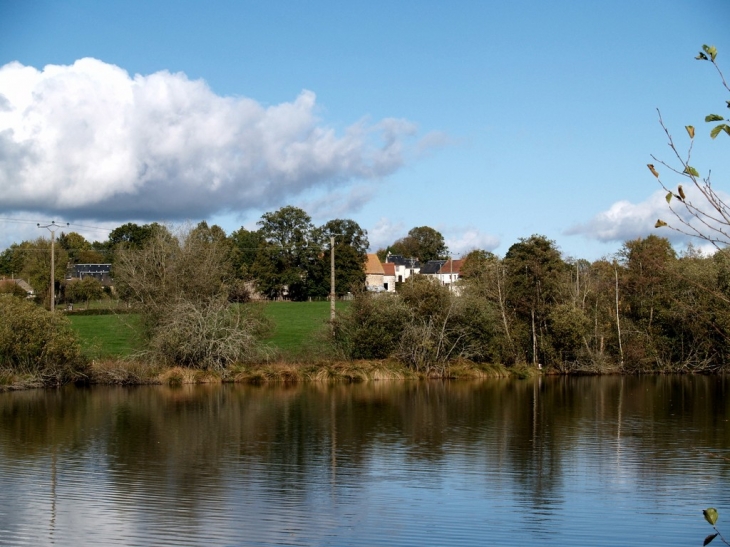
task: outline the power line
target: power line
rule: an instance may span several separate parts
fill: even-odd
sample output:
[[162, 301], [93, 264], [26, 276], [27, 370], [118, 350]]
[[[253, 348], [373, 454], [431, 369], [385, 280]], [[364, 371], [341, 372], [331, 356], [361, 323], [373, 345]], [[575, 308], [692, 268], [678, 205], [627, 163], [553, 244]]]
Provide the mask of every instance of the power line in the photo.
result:
[[[33, 219], [25, 219], [5, 217], [0, 217], [0, 221], [37, 224], [39, 223], [46, 222], [45, 220]], [[85, 225], [74, 223], [68, 223], [67, 221], [66, 226], [73, 226], [87, 229], [100, 230], [110, 232], [114, 230], [114, 228], [107, 228], [95, 226]]]
[[35, 219], [21, 219], [5, 217], [0, 217], [0, 221], [15, 222], [22, 223], [39, 224], [37, 223], [42, 222], [45, 220]]

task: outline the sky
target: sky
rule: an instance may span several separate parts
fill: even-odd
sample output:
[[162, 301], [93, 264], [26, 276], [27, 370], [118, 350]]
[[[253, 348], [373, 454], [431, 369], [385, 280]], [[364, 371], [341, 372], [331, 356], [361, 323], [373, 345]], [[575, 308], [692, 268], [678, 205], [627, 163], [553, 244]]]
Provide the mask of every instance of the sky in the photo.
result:
[[[657, 218], [669, 219], [664, 192], [646, 166], [654, 156], [673, 164], [657, 108], [682, 154], [690, 144], [684, 125], [697, 127], [691, 162], [703, 174], [711, 169], [714, 188], [730, 192], [730, 141], [723, 135], [712, 141], [704, 115], [723, 112], [728, 93], [711, 64], [694, 60], [703, 43], [718, 47], [718, 63], [730, 78], [730, 0], [651, 0], [377, 1], [192, 1], [0, 0], [0, 247], [49, 234], [36, 224], [60, 223], [92, 240], [105, 240], [110, 229], [127, 222], [215, 222], [229, 233], [242, 227], [254, 229], [262, 214], [290, 205], [305, 209], [316, 226], [336, 218], [351, 218], [367, 231], [372, 251], [386, 247], [418, 225], [440, 230], [454, 257], [481, 248], [503, 256], [512, 244], [535, 233], [553, 239], [566, 257], [594, 260], [615, 254], [625, 241], [654, 234], [670, 237], [679, 251], [688, 243], [672, 231], [654, 229]], [[662, 180], [671, 186], [683, 181], [664, 168]]]

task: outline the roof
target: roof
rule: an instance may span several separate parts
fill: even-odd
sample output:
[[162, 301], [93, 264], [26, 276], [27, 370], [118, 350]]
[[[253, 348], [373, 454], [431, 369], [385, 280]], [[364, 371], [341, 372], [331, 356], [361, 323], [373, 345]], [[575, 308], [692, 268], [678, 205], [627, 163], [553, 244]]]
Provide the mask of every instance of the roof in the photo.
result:
[[74, 268], [77, 273], [96, 274], [109, 274], [111, 270], [111, 264], [97, 264], [83, 263], [74, 265]]
[[384, 275], [391, 276], [395, 276], [395, 264], [391, 263], [382, 263], [381, 265], [383, 269], [384, 273]]
[[406, 258], [401, 255], [388, 254], [386, 257], [386, 262], [395, 264], [401, 266], [405, 266], [409, 268], [419, 268], [419, 261], [414, 258]]
[[465, 259], [458, 259], [456, 260], [447, 260], [442, 266], [438, 273], [441, 274], [460, 274], [460, 269], [464, 263]]
[[365, 274], [384, 274], [383, 266], [381, 264], [377, 254], [367, 254], [367, 261], [365, 267]]
[[421, 265], [420, 274], [433, 275], [438, 273], [442, 266], [446, 261], [444, 260], [431, 260]]
[[24, 290], [29, 294], [34, 294], [34, 289], [25, 281], [21, 279], [16, 278], [10, 279], [3, 278], [0, 282], [0, 284], [14, 284], [18, 286]]

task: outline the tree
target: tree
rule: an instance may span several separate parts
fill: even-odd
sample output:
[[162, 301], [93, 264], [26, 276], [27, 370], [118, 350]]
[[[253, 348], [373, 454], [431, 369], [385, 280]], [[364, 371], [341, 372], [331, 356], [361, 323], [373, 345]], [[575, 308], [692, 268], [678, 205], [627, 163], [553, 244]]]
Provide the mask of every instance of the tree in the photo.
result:
[[549, 306], [558, 302], [561, 285], [566, 267], [554, 242], [541, 235], [534, 235], [526, 239], [522, 238], [510, 247], [506, 254], [503, 262], [506, 268], [507, 286], [506, 285], [507, 305], [513, 309], [523, 325], [522, 350], [532, 364], [537, 365], [543, 359], [549, 356], [549, 349], [546, 344], [546, 340]]
[[266, 323], [253, 308], [229, 304], [230, 284], [233, 278], [230, 265], [230, 242], [220, 230], [201, 222], [193, 229], [183, 229], [174, 234], [159, 224], [139, 249], [121, 248], [116, 253], [115, 275], [121, 292], [141, 312], [151, 357], [168, 363], [200, 368], [219, 369], [256, 356], [258, 349], [256, 342], [266, 331]]
[[69, 262], [73, 264], [99, 264], [107, 262], [108, 258], [102, 249], [97, 249], [82, 236], [75, 232], [70, 232], [69, 234], [61, 233], [58, 240], [59, 244], [68, 254]]
[[61, 314], [50, 312], [26, 300], [12, 297], [6, 294], [0, 294], [0, 366], [7, 367], [22, 373], [32, 372], [38, 374], [46, 384], [58, 385], [85, 377], [87, 364], [82, 355], [79, 340], [68, 319]]
[[448, 258], [448, 249], [441, 233], [431, 227], [425, 226], [412, 228], [409, 232], [407, 236], [396, 241], [390, 248], [392, 254], [401, 255], [407, 257], [416, 257], [419, 261], [424, 262], [431, 260], [444, 259]]
[[64, 287], [64, 297], [65, 301], [70, 303], [81, 302], [86, 302], [88, 307], [88, 301], [100, 299], [104, 294], [103, 287], [100, 281], [92, 276], [87, 276], [82, 279], [72, 279], [65, 282]]
[[263, 236], [259, 230], [250, 231], [242, 227], [238, 230], [232, 232], [229, 238], [232, 244], [231, 264], [233, 268], [233, 273], [236, 278], [249, 280], [251, 276], [251, 270], [259, 250], [265, 241]]
[[321, 250], [318, 245], [312, 246], [314, 228], [308, 214], [301, 209], [291, 206], [286, 206], [275, 212], [265, 213], [258, 223], [264, 242], [260, 248], [251, 270], [259, 291], [271, 298], [277, 298], [285, 296], [293, 300], [304, 300], [309, 294], [308, 288], [309, 282], [307, 275], [310, 265]]
[[0, 274], [7, 276], [16, 277], [16, 274], [19, 274], [23, 266], [23, 255], [19, 252], [19, 246], [17, 243], [13, 243], [0, 254]]
[[[698, 202], [694, 202], [690, 193], [680, 184], [674, 190], [673, 185], [664, 182], [654, 164], [648, 164], [648, 168], [667, 192], [666, 199], [674, 219], [672, 225], [661, 219], [655, 223], [656, 228], [667, 227], [675, 231], [707, 242], [719, 249], [730, 244], [730, 207], [716, 191], [711, 182], [711, 174], [708, 169], [707, 175], [701, 175], [699, 170], [690, 163], [695, 134], [695, 127], [691, 125], [684, 126], [690, 140], [686, 154], [681, 154], [659, 111], [659, 122], [669, 140], [669, 146], [677, 163], [671, 164], [652, 155], [654, 161], [667, 168], [671, 172], [683, 178], [690, 188], [695, 189]], [[723, 86], [730, 93], [730, 88], [716, 62], [717, 51], [714, 46], [703, 45], [696, 59], [702, 61], [710, 62], [718, 72]], [[712, 123], [720, 122], [711, 129], [710, 136], [714, 139], [722, 132], [730, 135], [730, 121], [717, 114], [711, 114], [705, 117], [705, 122]], [[730, 109], [730, 101], [726, 101], [726, 105]]]
[[310, 286], [310, 296], [325, 296], [330, 293], [331, 285], [331, 260], [330, 255], [331, 237], [334, 237], [335, 267], [335, 293], [339, 296], [359, 290], [365, 283], [364, 265], [366, 261], [369, 244], [366, 231], [361, 228], [357, 222], [347, 219], [334, 219], [313, 231], [314, 240], [321, 250], [317, 255], [316, 260], [311, 263], [308, 274], [311, 281]]
[[626, 287], [629, 298], [630, 311], [631, 315], [635, 320], [640, 321], [650, 330], [657, 310], [664, 308], [668, 305], [670, 287], [669, 282], [669, 268], [677, 256], [668, 239], [651, 235], [646, 238], [640, 238], [626, 242], [619, 254], [623, 258], [626, 268]]
[[[8, 275], [25, 280], [33, 287], [44, 305], [50, 305], [51, 241], [42, 236], [32, 241], [24, 241], [19, 244], [14, 244], [3, 253], [0, 259], [0, 264], [3, 268], [3, 274]], [[67, 252], [59, 245], [54, 245], [54, 276], [55, 280], [54, 295], [60, 287], [60, 283], [64, 276], [68, 258]]]
[[26, 291], [21, 287], [11, 280], [0, 280], [0, 295], [8, 294], [20, 298], [25, 299], [27, 295]]
[[497, 256], [490, 252], [482, 250], [474, 250], [467, 255], [461, 269], [461, 273], [464, 296], [483, 299], [492, 305], [499, 312], [499, 320], [495, 328], [501, 331], [501, 348], [498, 352], [498, 360], [509, 362], [517, 360], [516, 350], [511, 333], [514, 328], [515, 315], [513, 310], [508, 309], [506, 299], [506, 269], [503, 263]]
[[144, 244], [155, 232], [161, 226], [157, 223], [147, 224], [141, 226], [135, 223], [130, 222], [118, 227], [111, 232], [108, 239], [109, 248], [113, 250], [122, 246], [129, 248], [137, 249], [141, 248]]

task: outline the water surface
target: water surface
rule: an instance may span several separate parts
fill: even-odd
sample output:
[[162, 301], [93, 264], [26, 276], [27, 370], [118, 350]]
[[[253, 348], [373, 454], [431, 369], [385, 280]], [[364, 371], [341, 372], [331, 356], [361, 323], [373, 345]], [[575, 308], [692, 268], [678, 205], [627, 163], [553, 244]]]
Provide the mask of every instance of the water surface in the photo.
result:
[[730, 534], [730, 489], [727, 482], [730, 465], [730, 383], [722, 377], [553, 378], [475, 382], [380, 382], [350, 385], [247, 386], [243, 385], [69, 389], [0, 394], [0, 545], [289, 545], [316, 546], [431, 545], [699, 545], [712, 528], [702, 519], [701, 509], [714, 505], [720, 512], [719, 526]]

